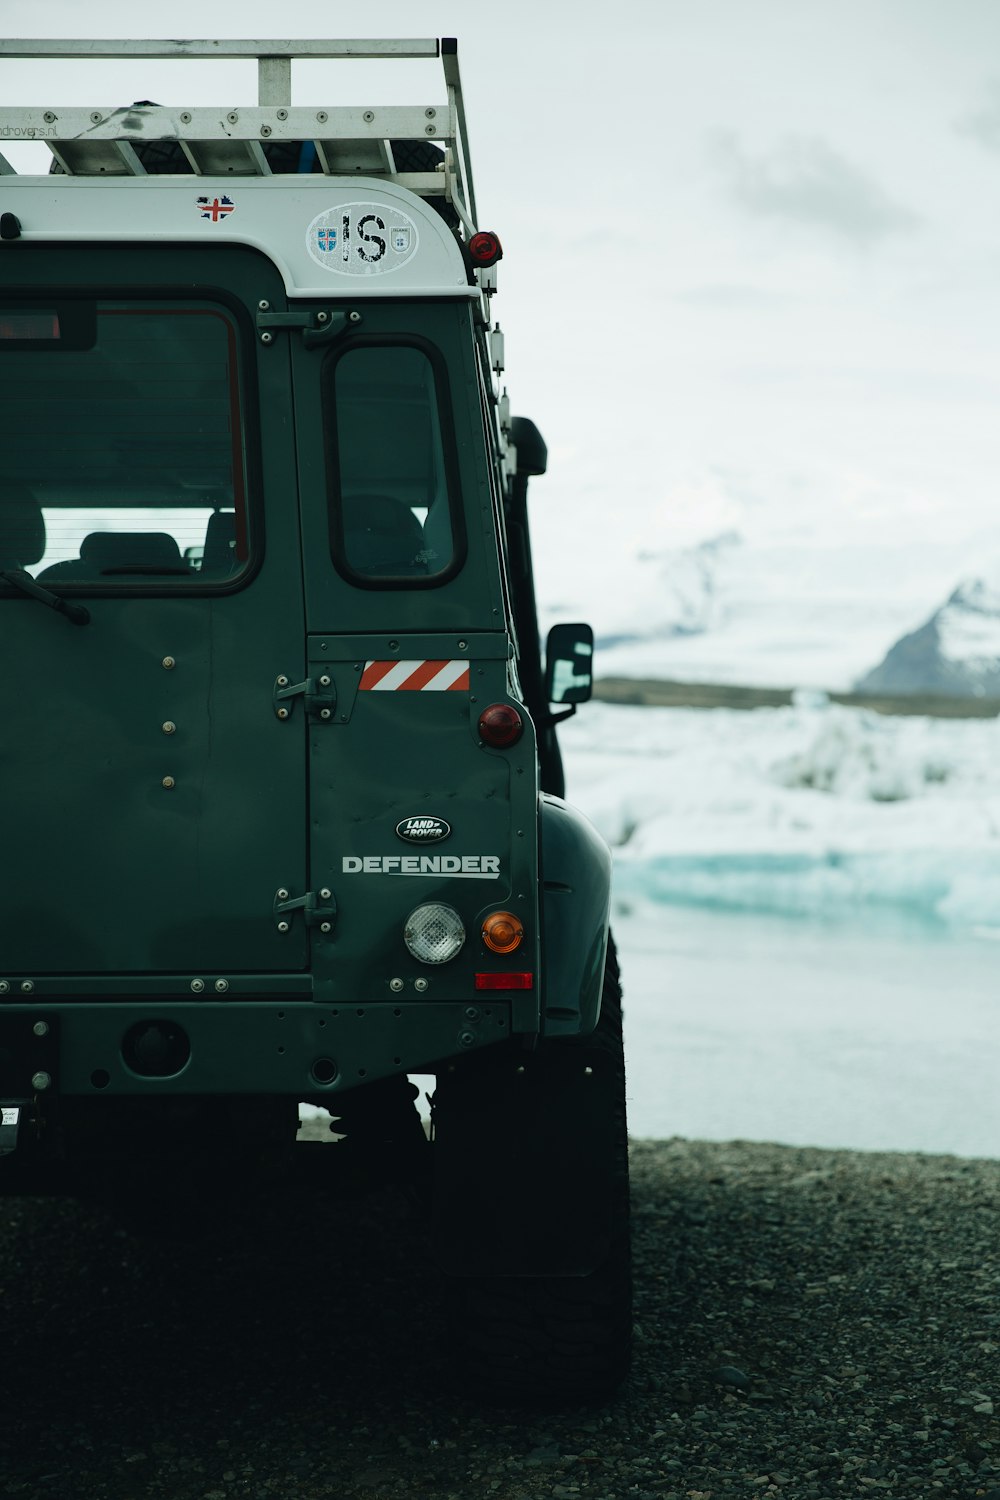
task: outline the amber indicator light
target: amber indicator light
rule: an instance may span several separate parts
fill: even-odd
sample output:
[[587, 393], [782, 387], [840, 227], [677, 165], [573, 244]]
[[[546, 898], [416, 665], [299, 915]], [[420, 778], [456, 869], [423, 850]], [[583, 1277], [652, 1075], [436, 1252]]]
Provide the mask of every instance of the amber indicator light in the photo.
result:
[[494, 952], [505, 955], [515, 951], [520, 945], [523, 939], [523, 928], [518, 918], [509, 912], [502, 911], [493, 913], [483, 922], [482, 935], [484, 944]]

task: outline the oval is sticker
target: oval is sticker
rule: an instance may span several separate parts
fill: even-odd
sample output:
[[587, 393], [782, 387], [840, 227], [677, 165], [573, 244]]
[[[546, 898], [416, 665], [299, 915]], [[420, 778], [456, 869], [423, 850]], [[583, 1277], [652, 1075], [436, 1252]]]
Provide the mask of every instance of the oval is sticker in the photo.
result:
[[426, 815], [408, 817], [397, 823], [395, 831], [398, 837], [410, 843], [435, 843], [447, 838], [452, 831], [449, 823], [441, 817]]
[[311, 222], [306, 232], [306, 245], [311, 258], [325, 269], [336, 274], [355, 276], [370, 276], [397, 270], [411, 259], [417, 249], [418, 239], [417, 227], [403, 210], [372, 202], [353, 202], [323, 211]]

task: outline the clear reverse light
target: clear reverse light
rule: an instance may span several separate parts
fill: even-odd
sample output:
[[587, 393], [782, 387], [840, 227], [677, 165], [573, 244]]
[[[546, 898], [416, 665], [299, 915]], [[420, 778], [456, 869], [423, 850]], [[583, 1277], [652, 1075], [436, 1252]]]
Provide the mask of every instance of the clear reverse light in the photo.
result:
[[465, 930], [459, 914], [450, 906], [440, 903], [429, 903], [416, 908], [408, 917], [404, 929], [404, 940], [409, 951], [420, 963], [439, 964], [450, 961], [460, 952], [465, 940]]

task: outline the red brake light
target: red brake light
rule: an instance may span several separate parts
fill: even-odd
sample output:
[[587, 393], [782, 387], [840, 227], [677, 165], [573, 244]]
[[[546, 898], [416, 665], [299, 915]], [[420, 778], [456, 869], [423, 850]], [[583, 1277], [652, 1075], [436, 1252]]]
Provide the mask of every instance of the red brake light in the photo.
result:
[[533, 972], [519, 972], [499, 973], [477, 972], [475, 976], [475, 987], [476, 991], [497, 990], [530, 990], [533, 986]]
[[523, 731], [523, 722], [519, 713], [511, 704], [492, 704], [481, 712], [478, 723], [479, 735], [487, 745], [499, 748], [507, 748], [518, 741]]
[[481, 231], [474, 234], [468, 244], [469, 255], [475, 267], [489, 267], [496, 263], [503, 255], [502, 248], [498, 236], [492, 231]]

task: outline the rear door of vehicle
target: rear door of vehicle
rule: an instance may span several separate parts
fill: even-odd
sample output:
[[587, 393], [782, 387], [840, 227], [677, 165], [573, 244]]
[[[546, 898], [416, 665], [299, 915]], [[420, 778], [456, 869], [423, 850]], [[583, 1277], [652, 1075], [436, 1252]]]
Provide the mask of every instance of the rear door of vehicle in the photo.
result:
[[259, 302], [284, 307], [281, 279], [266, 257], [235, 247], [21, 243], [0, 264], [0, 569], [25, 570], [42, 588], [87, 610], [90, 623], [79, 625], [10, 582], [0, 584], [0, 697], [5, 711], [0, 743], [2, 974], [213, 975], [302, 969], [309, 955], [302, 923], [278, 930], [276, 891], [295, 899], [306, 889], [305, 748], [278, 713], [274, 683], [304, 676], [304, 619], [287, 343], [263, 346], [255, 322]]
[[[479, 955], [478, 924], [486, 911], [514, 905], [530, 937], [516, 962], [531, 969], [534, 948], [535, 772], [531, 724], [516, 745], [501, 750], [482, 744], [476, 725], [483, 706], [508, 699], [510, 640], [502, 592], [494, 502], [484, 437], [470, 315], [464, 302], [368, 300], [337, 307], [359, 315], [327, 351], [292, 343], [302, 508], [309, 677], [331, 695], [328, 719], [313, 713], [309, 729], [311, 887], [330, 892], [337, 909], [328, 941], [320, 941], [314, 955], [316, 979], [336, 999], [457, 999], [470, 996]], [[443, 901], [459, 912], [469, 937], [460, 959], [435, 969], [416, 965], [403, 944], [403, 929], [413, 908]]]

